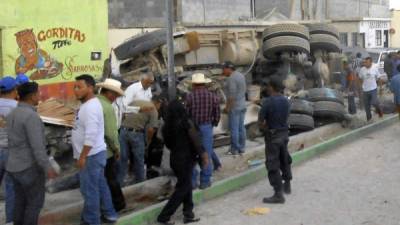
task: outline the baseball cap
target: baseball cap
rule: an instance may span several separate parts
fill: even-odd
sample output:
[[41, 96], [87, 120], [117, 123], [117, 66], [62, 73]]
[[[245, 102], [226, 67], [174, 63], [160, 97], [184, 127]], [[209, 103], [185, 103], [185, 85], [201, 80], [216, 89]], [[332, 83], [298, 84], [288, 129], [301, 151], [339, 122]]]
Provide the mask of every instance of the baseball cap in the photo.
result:
[[13, 90], [17, 85], [17, 80], [10, 76], [5, 76], [7, 77], [3, 77], [0, 81], [0, 90], [3, 91], [7, 91], [5, 92]]
[[18, 74], [16, 78], [17, 85], [21, 85], [25, 83], [29, 82], [29, 80], [28, 76], [27, 76], [24, 74]]
[[222, 64], [222, 68], [229, 68], [234, 70], [235, 69], [235, 65], [230, 61], [226, 61]]

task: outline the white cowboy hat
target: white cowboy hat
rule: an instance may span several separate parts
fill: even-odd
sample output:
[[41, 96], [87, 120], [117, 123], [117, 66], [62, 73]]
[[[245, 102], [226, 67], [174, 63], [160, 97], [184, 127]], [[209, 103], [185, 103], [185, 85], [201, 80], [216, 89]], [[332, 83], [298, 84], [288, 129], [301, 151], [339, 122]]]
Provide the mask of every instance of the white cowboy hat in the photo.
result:
[[121, 88], [121, 82], [117, 80], [113, 79], [106, 79], [104, 82], [100, 83], [99, 83], [95, 86], [102, 88], [106, 88], [104, 89], [110, 90], [115, 92], [121, 96], [125, 95], [124, 94], [124, 92]]
[[192, 81], [190, 81], [194, 84], [199, 84], [210, 83], [212, 82], [211, 79], [206, 78], [204, 74], [202, 73], [196, 73], [192, 75]]

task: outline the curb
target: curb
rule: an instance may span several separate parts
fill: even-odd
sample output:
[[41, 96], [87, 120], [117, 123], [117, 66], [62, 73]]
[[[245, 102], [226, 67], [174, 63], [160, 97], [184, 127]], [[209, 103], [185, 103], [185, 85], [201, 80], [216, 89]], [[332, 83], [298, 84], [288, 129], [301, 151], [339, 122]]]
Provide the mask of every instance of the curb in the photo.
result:
[[[398, 117], [397, 115], [391, 116], [383, 120], [346, 133], [321, 143], [292, 154], [293, 165], [297, 165], [316, 156], [340, 146], [348, 143], [358, 138], [382, 128], [389, 126], [398, 121]], [[265, 178], [267, 173], [264, 165], [246, 171], [229, 178], [213, 183], [212, 187], [204, 190], [198, 190], [193, 193], [193, 200], [196, 205], [205, 201], [210, 200], [228, 193], [234, 191], [261, 180]], [[164, 201], [134, 213], [121, 217], [118, 221], [117, 225], [148, 225], [153, 224], [166, 202]]]

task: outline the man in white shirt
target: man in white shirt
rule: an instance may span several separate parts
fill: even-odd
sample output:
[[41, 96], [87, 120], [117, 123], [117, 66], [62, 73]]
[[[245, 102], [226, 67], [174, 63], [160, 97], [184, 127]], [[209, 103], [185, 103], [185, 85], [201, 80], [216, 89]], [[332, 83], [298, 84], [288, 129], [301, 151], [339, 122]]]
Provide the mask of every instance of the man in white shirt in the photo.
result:
[[381, 75], [377, 67], [372, 64], [372, 59], [371, 57], [367, 57], [366, 59], [365, 57], [365, 66], [360, 69], [359, 76], [362, 81], [362, 85], [364, 101], [364, 105], [366, 113], [366, 116], [368, 121], [372, 119], [371, 110], [371, 106], [374, 106], [376, 109], [376, 111], [379, 115], [379, 117], [382, 117], [383, 115], [382, 111], [379, 105], [377, 88], [378, 88], [377, 82], [379, 83], [380, 89], [382, 85], [382, 81], [380, 79]]
[[152, 93], [150, 88], [154, 81], [154, 76], [150, 73], [146, 73], [148, 74], [143, 73], [140, 77], [140, 81], [130, 85], [125, 91], [124, 96], [117, 98], [113, 105], [114, 109], [116, 110], [118, 127], [120, 127], [121, 122], [123, 117], [123, 114], [128, 113], [151, 112], [153, 108], [145, 106], [141, 107], [137, 106], [130, 106], [136, 100], [151, 101], [152, 97]]
[[114, 209], [110, 192], [104, 174], [104, 170], [107, 158], [106, 145], [104, 138], [104, 122], [102, 106], [100, 102], [95, 96], [94, 92], [95, 82], [92, 76], [88, 75], [82, 75], [77, 77], [74, 89], [75, 94], [78, 100], [82, 103], [76, 115], [74, 127], [72, 131], [72, 144], [74, 152], [74, 158], [78, 160], [77, 165], [80, 170], [79, 174], [80, 180], [80, 189], [84, 199], [84, 205], [81, 217], [81, 224], [100, 224], [102, 218], [102, 222], [117, 222], [117, 214]]
[[[118, 108], [119, 111], [117, 113], [118, 127], [120, 128], [125, 114], [145, 112], [150, 112], [155, 109], [153, 107], [145, 106], [140, 107], [131, 105], [136, 101], [151, 101], [152, 97], [151, 86], [154, 82], [154, 78], [153, 74], [149, 73], [143, 73], [140, 77], [140, 81], [133, 84], [128, 87], [125, 91], [124, 96], [117, 99], [114, 104], [114, 108]], [[123, 162], [127, 162], [129, 157], [129, 149], [126, 149], [125, 145], [121, 145], [120, 153], [120, 157], [118, 169], [118, 174], [124, 173], [127, 169], [127, 163], [121, 163]], [[127, 141], [122, 137], [125, 136], [120, 133], [119, 139], [121, 144]], [[123, 180], [120, 180], [120, 185], [124, 186]]]

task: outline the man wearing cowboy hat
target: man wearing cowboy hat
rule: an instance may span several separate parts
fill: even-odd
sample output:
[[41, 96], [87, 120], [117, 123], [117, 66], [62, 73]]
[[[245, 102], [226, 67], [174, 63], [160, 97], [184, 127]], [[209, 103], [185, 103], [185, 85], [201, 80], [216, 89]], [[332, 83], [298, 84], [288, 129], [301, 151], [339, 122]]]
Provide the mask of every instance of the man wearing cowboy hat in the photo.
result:
[[126, 204], [120, 185], [117, 179], [116, 166], [116, 162], [120, 156], [120, 145], [118, 137], [117, 118], [114, 110], [112, 104], [118, 96], [124, 96], [124, 92], [121, 88], [121, 82], [113, 79], [106, 79], [105, 81], [96, 85], [100, 89], [100, 93], [97, 97], [102, 105], [104, 118], [104, 134], [105, 140], [107, 147], [107, 163], [105, 169], [105, 175], [111, 194], [114, 207], [117, 212], [125, 208]]
[[[192, 74], [192, 85], [193, 89], [191, 93], [187, 96], [186, 101], [187, 111], [195, 123], [199, 128], [202, 135], [202, 143], [209, 156], [209, 161], [213, 160], [214, 168], [216, 170], [220, 168], [221, 164], [213, 149], [213, 127], [218, 125], [220, 118], [220, 108], [218, 96], [207, 89], [205, 84], [211, 83], [211, 79], [205, 78], [204, 74], [200, 73]], [[200, 189], [205, 189], [211, 185], [211, 178], [213, 169], [210, 163], [207, 168], [201, 167], [200, 178]], [[195, 167], [193, 174], [192, 184], [194, 188], [197, 186], [197, 176], [198, 172]]]

